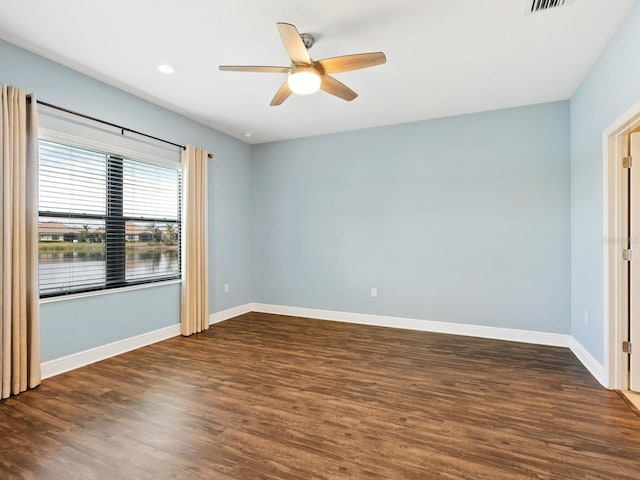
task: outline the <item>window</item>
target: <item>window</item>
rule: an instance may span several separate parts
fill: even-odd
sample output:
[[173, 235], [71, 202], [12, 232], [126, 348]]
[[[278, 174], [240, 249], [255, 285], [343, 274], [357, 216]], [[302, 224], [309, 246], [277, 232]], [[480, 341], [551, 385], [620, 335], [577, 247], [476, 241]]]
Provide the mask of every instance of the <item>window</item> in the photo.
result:
[[111, 154], [40, 139], [39, 144], [39, 285], [41, 297], [46, 297], [113, 288], [180, 278], [180, 191], [181, 177], [179, 168], [156, 165]]

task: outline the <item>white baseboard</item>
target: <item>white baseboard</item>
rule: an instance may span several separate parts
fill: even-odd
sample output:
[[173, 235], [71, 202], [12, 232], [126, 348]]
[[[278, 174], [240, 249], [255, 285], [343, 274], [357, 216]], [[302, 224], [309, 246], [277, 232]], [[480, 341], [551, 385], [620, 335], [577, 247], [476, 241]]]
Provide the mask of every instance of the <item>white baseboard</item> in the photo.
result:
[[[575, 339], [569, 335], [535, 331], [473, 325], [365, 314], [257, 303], [249, 303], [211, 314], [209, 318], [210, 325], [224, 321], [253, 311], [258, 312], [368, 325], [487, 338], [502, 340], [570, 348], [578, 359], [600, 384], [607, 387], [604, 367]], [[164, 328], [52, 360], [41, 364], [42, 378], [45, 379], [117, 355], [179, 335], [180, 325], [176, 324]]]
[[[180, 325], [176, 324], [164, 328], [90, 349], [42, 363], [41, 368], [41, 374], [44, 379], [93, 363], [170, 338], [181, 334]], [[252, 304], [246, 304], [211, 314], [209, 318], [210, 325], [250, 312]]]
[[111, 343], [87, 350], [49, 361], [41, 363], [41, 374], [44, 379], [96, 362], [170, 338], [180, 335], [180, 325], [176, 324], [167, 327]]
[[443, 322], [365, 314], [314, 309], [257, 303], [252, 303], [252, 311], [335, 321], [368, 325], [388, 327], [469, 336], [562, 347], [570, 347], [570, 335], [534, 331]]
[[209, 324], [212, 325], [235, 317], [241, 315], [248, 313], [252, 311], [252, 303], [242, 305], [238, 306], [221, 311], [210, 314], [209, 320]]
[[571, 350], [578, 359], [599, 383], [603, 386], [609, 389], [608, 383], [606, 380], [605, 369], [603, 365], [595, 359], [579, 341], [572, 337], [571, 336], [570, 347]]
[[536, 344], [569, 348], [595, 379], [605, 388], [609, 388], [607, 384], [604, 366], [597, 361], [576, 339], [569, 335], [525, 330], [452, 323], [395, 317], [333, 311], [257, 303], [253, 303], [250, 307], [252, 311], [317, 319], [396, 328], [460, 335]]

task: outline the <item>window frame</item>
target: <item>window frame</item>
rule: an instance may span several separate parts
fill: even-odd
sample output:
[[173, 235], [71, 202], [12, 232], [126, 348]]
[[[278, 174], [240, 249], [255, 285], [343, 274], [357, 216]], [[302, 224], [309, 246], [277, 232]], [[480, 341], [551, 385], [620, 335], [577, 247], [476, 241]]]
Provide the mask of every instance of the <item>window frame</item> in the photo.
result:
[[[38, 201], [38, 218], [78, 219], [100, 221], [104, 223], [105, 234], [104, 267], [104, 283], [97, 285], [90, 285], [43, 293], [39, 291], [40, 300], [63, 299], [78, 295], [107, 293], [116, 290], [129, 289], [180, 282], [182, 277], [182, 170], [179, 161], [167, 161], [167, 156], [155, 157], [151, 154], [143, 152], [137, 154], [129, 148], [125, 148], [90, 139], [81, 139], [77, 136], [40, 128], [38, 141], [44, 141], [73, 148], [95, 152], [105, 156], [106, 207], [103, 214], [77, 213], [41, 210]], [[114, 164], [119, 163], [121, 171], [125, 162], [134, 162], [165, 168], [176, 169], [178, 183], [177, 218], [153, 218], [138, 216], [125, 216], [123, 212], [124, 198], [124, 177], [119, 175], [119, 185], [109, 177]], [[140, 279], [126, 279], [126, 250], [127, 236], [125, 226], [128, 221], [173, 224], [177, 230], [176, 237], [178, 245], [178, 265], [177, 274], [163, 275]], [[113, 224], [112, 231], [117, 230], [118, 242], [107, 240], [107, 223]], [[117, 196], [112, 193], [119, 190], [119, 202]], [[38, 287], [40, 290], [40, 273], [38, 279]], [[132, 143], [128, 138], [127, 147]]]

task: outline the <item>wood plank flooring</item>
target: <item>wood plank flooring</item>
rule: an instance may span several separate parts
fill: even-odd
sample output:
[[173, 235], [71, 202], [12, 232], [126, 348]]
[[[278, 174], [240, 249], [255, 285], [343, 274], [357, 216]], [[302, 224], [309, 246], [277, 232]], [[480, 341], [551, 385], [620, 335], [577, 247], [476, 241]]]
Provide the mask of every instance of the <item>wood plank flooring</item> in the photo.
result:
[[46, 380], [38, 389], [0, 402], [0, 478], [40, 479], [509, 479], [640, 479], [640, 420], [618, 394], [600, 387], [567, 349], [252, 313], [213, 326], [207, 333], [189, 338], [178, 337]]

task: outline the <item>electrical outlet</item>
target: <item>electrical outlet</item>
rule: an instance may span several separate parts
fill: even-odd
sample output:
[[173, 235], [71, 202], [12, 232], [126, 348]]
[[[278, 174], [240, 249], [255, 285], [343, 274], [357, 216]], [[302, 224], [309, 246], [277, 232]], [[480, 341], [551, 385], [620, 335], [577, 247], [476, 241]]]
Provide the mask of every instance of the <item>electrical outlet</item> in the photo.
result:
[[587, 324], [589, 323], [589, 313], [588, 309], [584, 309], [584, 323]]
[[371, 297], [377, 297], [378, 293], [378, 289], [376, 287], [372, 287], [371, 290]]
[[224, 284], [224, 293], [229, 293], [230, 289], [230, 288], [229, 284]]

